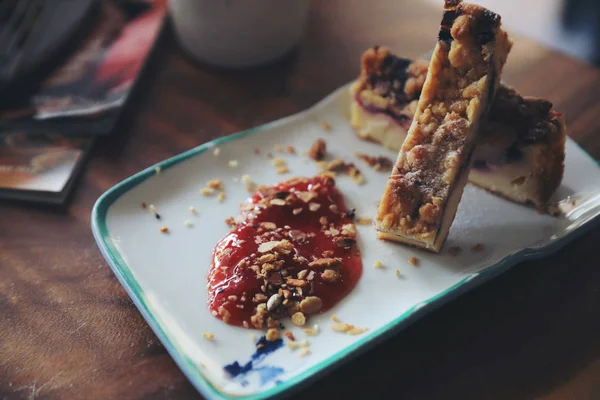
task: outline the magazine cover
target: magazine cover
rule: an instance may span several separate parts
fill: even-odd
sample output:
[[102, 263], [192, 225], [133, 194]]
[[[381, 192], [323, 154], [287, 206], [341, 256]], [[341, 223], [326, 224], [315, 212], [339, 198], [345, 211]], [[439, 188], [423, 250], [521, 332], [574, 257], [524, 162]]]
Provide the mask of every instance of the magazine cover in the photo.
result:
[[105, 0], [101, 2], [100, 12], [89, 35], [81, 41], [78, 47], [65, 62], [42, 83], [37, 91], [26, 104], [15, 108], [0, 110], [0, 134], [17, 129], [44, 133], [48, 127], [65, 134], [82, 135], [100, 135], [109, 133], [120, 108], [125, 102], [157, 38], [164, 19], [166, 8], [163, 1], [119, 0]]
[[97, 136], [110, 133], [157, 39], [164, 20], [166, 10], [165, 1], [127, 0], [102, 0], [99, 14], [89, 34], [81, 40], [76, 48], [60, 67], [51, 73], [25, 105], [8, 109], [0, 109], [0, 198], [59, 204], [66, 202]]

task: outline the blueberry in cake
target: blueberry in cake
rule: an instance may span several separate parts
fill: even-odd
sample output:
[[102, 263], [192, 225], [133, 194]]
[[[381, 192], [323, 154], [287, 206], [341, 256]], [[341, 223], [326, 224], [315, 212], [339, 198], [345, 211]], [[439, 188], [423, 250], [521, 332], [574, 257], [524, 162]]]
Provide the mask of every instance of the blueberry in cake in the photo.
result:
[[400, 150], [396, 163], [385, 189], [377, 214], [376, 225], [379, 237], [409, 244], [437, 252], [441, 250], [455, 215], [470, 169], [481, 120], [486, 118], [500, 80], [500, 76], [512, 44], [501, 27], [500, 16], [482, 7], [457, 0], [446, 0], [445, 9], [438, 41], [433, 54], [410, 128]]

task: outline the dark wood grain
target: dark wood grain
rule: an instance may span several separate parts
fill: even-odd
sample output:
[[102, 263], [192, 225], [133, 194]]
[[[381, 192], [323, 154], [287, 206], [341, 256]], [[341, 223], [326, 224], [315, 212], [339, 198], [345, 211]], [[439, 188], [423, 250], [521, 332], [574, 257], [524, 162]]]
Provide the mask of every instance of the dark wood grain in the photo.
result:
[[[357, 75], [361, 51], [374, 44], [385, 44], [410, 58], [428, 52], [435, 40], [440, 11], [415, 1], [392, 1], [331, 0], [314, 2], [307, 35], [297, 52], [273, 66], [242, 72], [217, 72], [189, 61], [178, 49], [168, 27], [142, 85], [113, 135], [98, 144], [69, 209], [63, 210], [14, 204], [0, 204], [0, 398], [123, 399], [199, 398], [144, 321], [96, 248], [89, 226], [91, 207], [99, 195], [116, 183], [147, 166], [212, 139], [302, 110]], [[519, 265], [499, 278], [455, 300], [297, 394], [297, 398], [342, 398], [571, 399], [600, 399], [600, 229], [593, 229], [552, 257]], [[503, 79], [524, 93], [547, 97], [566, 113], [570, 135], [596, 158], [600, 158], [600, 71], [518, 37]]]

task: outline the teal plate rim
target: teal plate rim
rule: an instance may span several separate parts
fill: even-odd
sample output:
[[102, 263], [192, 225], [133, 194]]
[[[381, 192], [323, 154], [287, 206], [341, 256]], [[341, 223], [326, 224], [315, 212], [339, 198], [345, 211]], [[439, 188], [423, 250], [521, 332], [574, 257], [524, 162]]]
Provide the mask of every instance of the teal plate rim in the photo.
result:
[[[117, 184], [100, 196], [94, 205], [91, 216], [91, 224], [93, 235], [100, 250], [113, 272], [149, 325], [179, 367], [196, 389], [210, 400], [257, 400], [278, 397], [319, 378], [346, 360], [353, 358], [451, 300], [507, 271], [515, 265], [523, 261], [544, 257], [557, 251], [600, 222], [598, 215], [551, 243], [542, 247], [526, 248], [507, 256], [498, 262], [480, 271], [475, 277], [469, 276], [442, 292], [414, 306], [384, 326], [374, 331], [320, 363], [268, 390], [247, 396], [230, 396], [222, 392], [203, 375], [199, 366], [192, 361], [167, 334], [148, 306], [144, 292], [111, 239], [106, 223], [106, 215], [111, 205], [123, 194], [156, 174], [155, 167], [165, 170], [220, 144], [240, 139], [251, 134], [255, 134], [267, 128], [285, 123], [302, 115], [326, 103], [348, 85], [344, 85], [313, 106], [301, 112], [237, 133], [213, 140], [147, 168]], [[593, 161], [595, 159], [582, 149]]]

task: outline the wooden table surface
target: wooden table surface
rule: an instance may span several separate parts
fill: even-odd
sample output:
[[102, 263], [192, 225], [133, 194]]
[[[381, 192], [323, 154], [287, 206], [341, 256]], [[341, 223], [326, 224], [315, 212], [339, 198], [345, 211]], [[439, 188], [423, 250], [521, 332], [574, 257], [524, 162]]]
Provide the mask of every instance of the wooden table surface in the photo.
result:
[[[95, 200], [110, 187], [139, 170], [216, 137], [242, 130], [304, 109], [358, 74], [361, 51], [374, 44], [385, 44], [404, 55], [414, 57], [429, 51], [435, 43], [440, 10], [416, 0], [331, 0], [314, 2], [307, 34], [296, 55], [271, 67], [236, 73], [218, 73], [192, 63], [182, 55], [168, 25], [138, 91], [112, 136], [99, 142], [69, 209], [63, 210], [15, 204], [0, 204], [0, 398], [123, 399], [201, 398], [157, 340], [101, 256], [90, 233], [90, 213]], [[297, 398], [352, 398], [551, 399], [600, 399], [600, 260], [599, 252], [600, 231], [597, 227], [553, 256], [520, 264], [499, 278], [455, 300], [297, 394]], [[570, 136], [600, 160], [600, 71], [517, 37], [503, 79], [526, 94], [548, 97], [566, 114]]]

